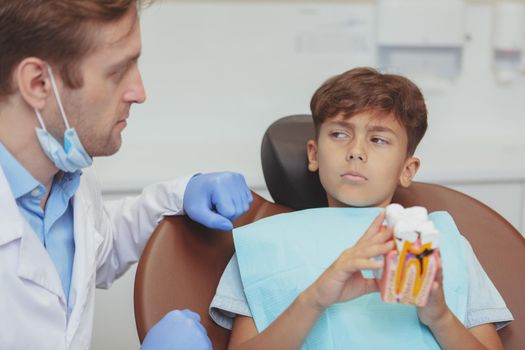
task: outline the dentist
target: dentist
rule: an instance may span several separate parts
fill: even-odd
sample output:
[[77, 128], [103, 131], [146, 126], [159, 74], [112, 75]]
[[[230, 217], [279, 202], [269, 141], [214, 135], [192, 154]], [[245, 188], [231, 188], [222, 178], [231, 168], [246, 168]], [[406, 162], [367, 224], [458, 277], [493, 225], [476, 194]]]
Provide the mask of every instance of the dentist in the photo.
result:
[[[225, 230], [232, 229], [232, 221], [247, 210], [252, 199], [243, 177], [234, 173], [202, 174], [146, 187], [139, 197], [104, 203], [91, 166], [93, 157], [112, 155], [118, 151], [122, 143], [121, 134], [127, 123], [130, 107], [145, 100], [145, 92], [137, 62], [141, 52], [139, 12], [143, 4], [141, 0], [18, 0], [0, 2], [0, 325], [0, 349], [27, 349], [58, 350], [90, 348], [96, 287], [107, 288], [138, 260], [150, 235], [164, 215], [186, 215], [209, 227]], [[146, 336], [142, 349], [210, 349], [211, 345], [197, 315], [188, 310], [170, 312]]]

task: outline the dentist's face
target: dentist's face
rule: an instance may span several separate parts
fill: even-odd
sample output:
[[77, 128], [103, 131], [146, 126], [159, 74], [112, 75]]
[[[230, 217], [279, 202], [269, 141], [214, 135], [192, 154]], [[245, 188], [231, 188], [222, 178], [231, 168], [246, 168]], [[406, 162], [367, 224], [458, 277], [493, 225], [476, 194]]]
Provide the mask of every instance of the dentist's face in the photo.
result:
[[104, 156], [116, 153], [122, 144], [121, 135], [122, 131], [126, 127], [131, 105], [135, 103], [142, 103], [145, 99], [145, 92], [138, 64], [141, 48], [140, 26], [136, 9], [132, 8], [127, 14], [117, 21], [106, 24], [93, 24], [97, 43], [94, 51], [81, 62], [80, 69], [83, 79], [82, 88], [75, 89], [61, 88], [65, 111], [70, 121], [71, 126], [75, 128], [87, 152], [92, 156]]
[[326, 120], [321, 126], [319, 136], [317, 141], [310, 140], [307, 145], [310, 171], [319, 171], [320, 180], [327, 194], [329, 206], [334, 207], [350, 206], [355, 207], [383, 207], [389, 204], [398, 185], [409, 185], [413, 175], [419, 164], [418, 159], [411, 157], [407, 157], [407, 133], [401, 124], [391, 115], [381, 116], [373, 115], [367, 111], [348, 118], [341, 115]]

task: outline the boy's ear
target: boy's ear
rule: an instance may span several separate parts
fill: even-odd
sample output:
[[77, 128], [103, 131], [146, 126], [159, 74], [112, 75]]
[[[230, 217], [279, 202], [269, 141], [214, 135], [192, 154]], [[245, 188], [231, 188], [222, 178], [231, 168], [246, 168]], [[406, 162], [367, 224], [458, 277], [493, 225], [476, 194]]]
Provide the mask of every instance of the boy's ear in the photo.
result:
[[20, 94], [26, 103], [33, 108], [40, 110], [44, 108], [51, 89], [50, 81], [47, 72], [47, 65], [43, 60], [33, 57], [29, 57], [22, 60], [16, 67], [14, 71], [14, 83]]
[[420, 166], [420, 161], [418, 158], [414, 157], [409, 157], [405, 162], [404, 167], [402, 171], [399, 179], [399, 183], [401, 186], [406, 188], [410, 186], [414, 177], [416, 174]]
[[310, 140], [308, 141], [307, 142], [307, 149], [308, 165], [308, 169], [310, 172], [314, 172], [318, 170], [319, 166], [318, 167], [317, 152], [317, 142], [314, 140]]

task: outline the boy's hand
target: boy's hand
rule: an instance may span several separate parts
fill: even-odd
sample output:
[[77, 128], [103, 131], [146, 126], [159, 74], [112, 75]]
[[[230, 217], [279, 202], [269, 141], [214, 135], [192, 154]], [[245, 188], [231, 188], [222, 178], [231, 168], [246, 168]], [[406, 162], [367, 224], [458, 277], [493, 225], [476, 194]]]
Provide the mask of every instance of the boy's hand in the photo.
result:
[[451, 312], [446, 304], [442, 284], [443, 286], [442, 267], [440, 262], [439, 264], [429, 297], [426, 305], [422, 307], [417, 307], [418, 316], [421, 322], [431, 328], [447, 318]]
[[383, 261], [371, 260], [372, 257], [383, 255], [394, 248], [394, 243], [392, 239], [392, 230], [388, 228], [383, 228], [382, 224], [386, 213], [382, 212], [376, 218], [366, 232], [354, 246], [344, 251], [340, 256], [304, 293], [307, 301], [313, 306], [323, 310], [332, 304], [353, 299], [365, 294], [379, 290], [375, 279], [366, 279], [362, 277], [361, 270], [366, 269], [381, 269], [383, 266]]

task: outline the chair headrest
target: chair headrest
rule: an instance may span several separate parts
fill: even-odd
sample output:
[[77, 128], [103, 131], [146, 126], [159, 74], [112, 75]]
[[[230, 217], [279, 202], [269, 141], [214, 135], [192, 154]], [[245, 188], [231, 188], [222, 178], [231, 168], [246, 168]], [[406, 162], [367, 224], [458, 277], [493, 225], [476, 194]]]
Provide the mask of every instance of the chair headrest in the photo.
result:
[[320, 183], [318, 173], [312, 173], [307, 169], [308, 162], [306, 150], [307, 141], [315, 138], [315, 131], [311, 115], [293, 115], [279, 119], [268, 128], [264, 135], [261, 147], [261, 158], [265, 182], [270, 193], [275, 202], [298, 210], [303, 209], [327, 206], [326, 194]]

